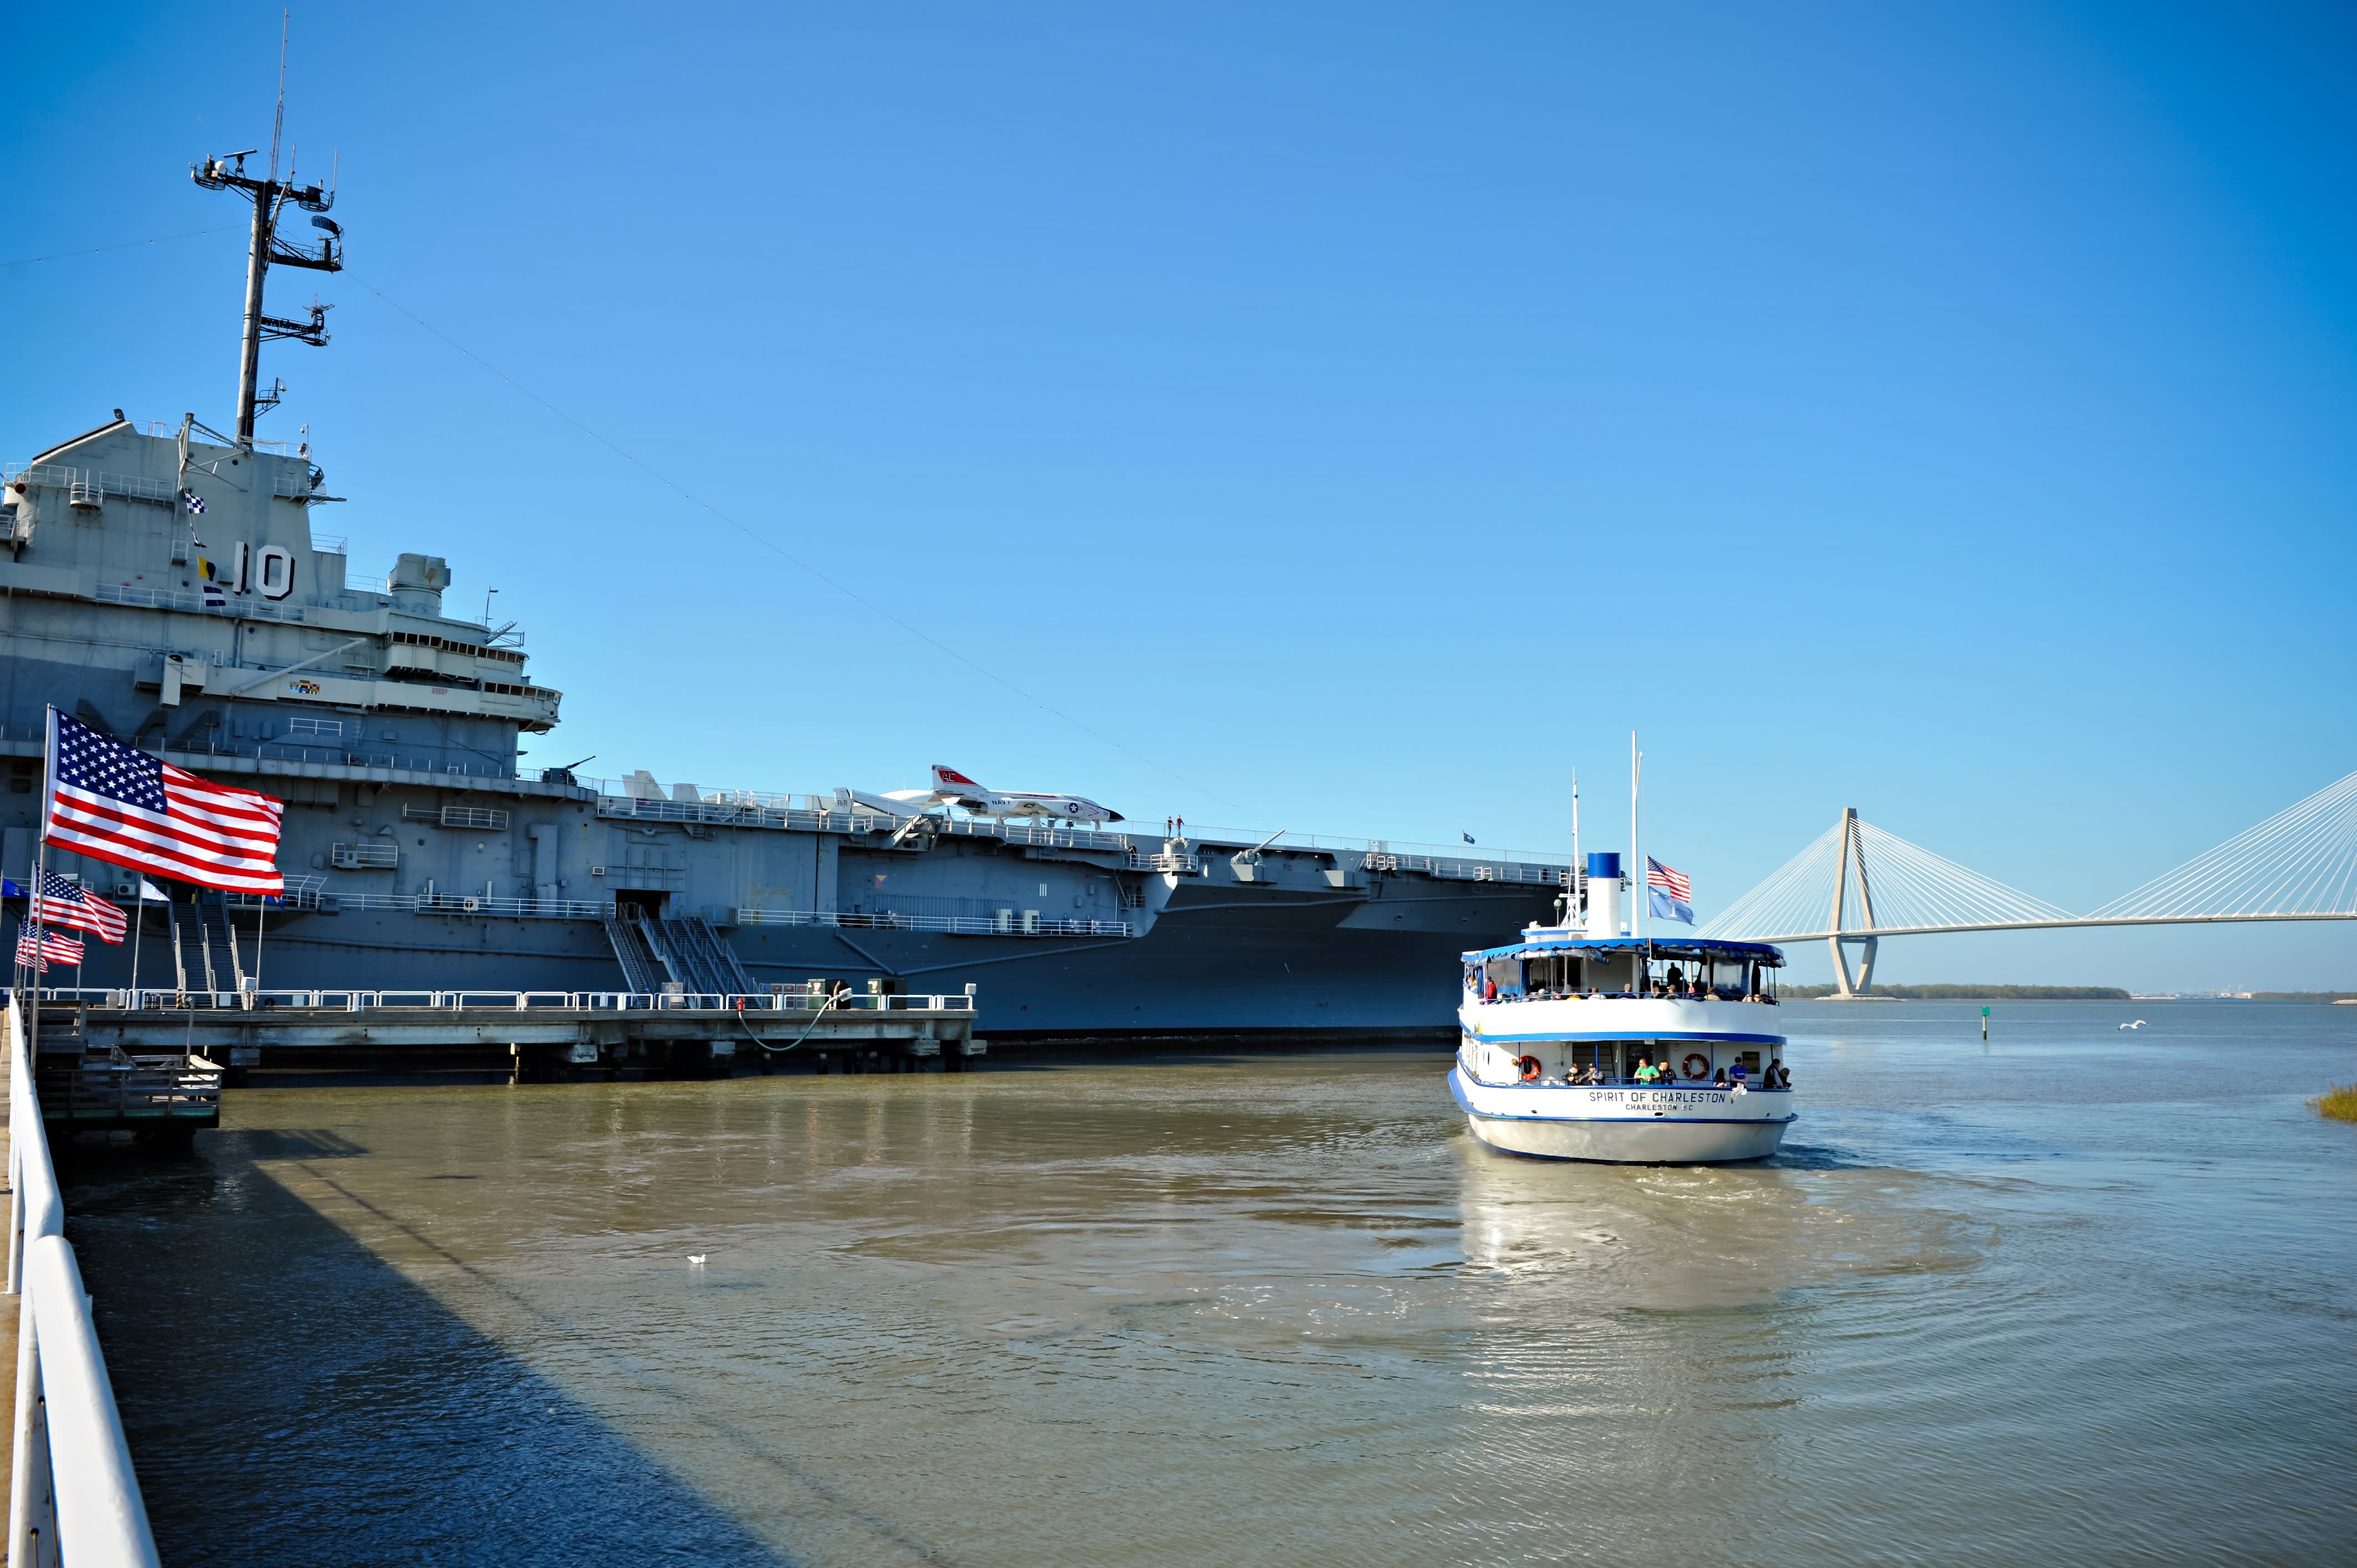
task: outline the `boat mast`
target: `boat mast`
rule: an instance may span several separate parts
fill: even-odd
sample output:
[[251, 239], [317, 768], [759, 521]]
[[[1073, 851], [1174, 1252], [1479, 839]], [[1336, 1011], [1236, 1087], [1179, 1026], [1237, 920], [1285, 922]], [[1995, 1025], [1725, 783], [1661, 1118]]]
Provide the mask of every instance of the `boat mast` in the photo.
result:
[[1642, 872], [1640, 806], [1642, 755], [1637, 746], [1637, 733], [1632, 731], [1631, 753], [1631, 863], [1630, 874], [1634, 902], [1631, 913], [1631, 936], [1642, 937], [1646, 928], [1643, 912], [1646, 897], [1646, 879]]
[[1575, 768], [1572, 783], [1572, 822], [1573, 861], [1568, 890], [1568, 908], [1566, 924], [1584, 929], [1585, 918], [1583, 906], [1584, 865], [1580, 854], [1579, 799], [1577, 776]]
[[260, 149], [249, 149], [205, 160], [190, 168], [193, 182], [209, 190], [234, 189], [246, 194], [253, 203], [235, 429], [235, 441], [244, 448], [253, 445], [256, 414], [279, 402], [282, 384], [264, 394], [258, 386], [260, 344], [266, 339], [291, 338], [321, 348], [329, 340], [325, 323], [328, 306], [314, 301], [307, 322], [266, 316], [264, 305], [266, 271], [273, 263], [326, 272], [341, 271], [340, 226], [317, 215], [310, 222], [324, 232], [317, 254], [278, 239], [277, 224], [288, 201], [314, 214], [324, 214], [334, 205], [335, 191], [315, 182], [298, 187], [291, 165], [284, 181], [278, 176], [279, 134], [283, 122], [285, 36], [283, 17], [280, 87], [269, 174], [259, 179], [246, 175], [244, 160]]

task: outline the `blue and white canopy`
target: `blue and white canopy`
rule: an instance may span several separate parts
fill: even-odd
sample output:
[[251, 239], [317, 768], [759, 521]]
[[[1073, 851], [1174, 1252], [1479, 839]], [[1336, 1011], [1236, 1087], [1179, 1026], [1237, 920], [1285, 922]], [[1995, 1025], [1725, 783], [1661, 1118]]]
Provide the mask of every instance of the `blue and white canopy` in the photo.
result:
[[1779, 968], [1785, 962], [1781, 950], [1770, 943], [1715, 939], [1631, 937], [1592, 938], [1566, 932], [1559, 935], [1531, 935], [1517, 943], [1467, 952], [1461, 956], [1468, 962], [1544, 953], [1591, 952], [1601, 958], [1633, 952], [1657, 959], [1749, 959]]

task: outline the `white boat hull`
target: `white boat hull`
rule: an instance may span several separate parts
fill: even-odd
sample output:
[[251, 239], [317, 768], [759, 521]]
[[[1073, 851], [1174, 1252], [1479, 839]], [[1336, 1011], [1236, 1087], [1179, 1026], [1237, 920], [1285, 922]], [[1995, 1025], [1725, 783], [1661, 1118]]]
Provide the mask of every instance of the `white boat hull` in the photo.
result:
[[1737, 1091], [1714, 1088], [1589, 1088], [1566, 1085], [1507, 1086], [1480, 1083], [1465, 1073], [1461, 1061], [1448, 1075], [1451, 1093], [1467, 1113], [1469, 1130], [1479, 1140], [1501, 1150], [1534, 1157], [1635, 1164], [1709, 1164], [1760, 1159], [1775, 1154], [1794, 1115], [1789, 1092]]

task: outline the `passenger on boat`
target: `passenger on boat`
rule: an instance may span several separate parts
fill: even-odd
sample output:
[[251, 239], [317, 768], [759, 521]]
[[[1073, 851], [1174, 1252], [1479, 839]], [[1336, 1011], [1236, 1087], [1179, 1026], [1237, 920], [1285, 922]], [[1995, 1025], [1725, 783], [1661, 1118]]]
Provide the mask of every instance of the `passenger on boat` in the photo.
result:
[[1769, 1087], [1790, 1090], [1791, 1085], [1790, 1070], [1782, 1066], [1780, 1058], [1772, 1059], [1768, 1069]]
[[1721, 1067], [1715, 1071], [1712, 1082], [1715, 1088], [1729, 1088], [1729, 1081], [1727, 1068]]
[[1651, 1084], [1656, 1081], [1660, 1075], [1659, 1070], [1652, 1065], [1649, 1058], [1641, 1057], [1633, 1076], [1638, 1082]]
[[1739, 1059], [1733, 1066], [1729, 1075], [1733, 1083], [1738, 1086], [1742, 1086], [1747, 1082], [1748, 1075], [1747, 1069]]

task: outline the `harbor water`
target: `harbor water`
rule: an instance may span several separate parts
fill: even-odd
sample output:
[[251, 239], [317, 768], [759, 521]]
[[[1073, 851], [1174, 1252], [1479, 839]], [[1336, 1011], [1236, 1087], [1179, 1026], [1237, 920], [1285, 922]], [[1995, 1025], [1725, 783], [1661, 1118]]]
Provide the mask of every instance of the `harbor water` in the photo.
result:
[[2357, 1517], [2357, 1128], [2323, 1122], [2302, 1098], [2357, 1076], [2357, 1007], [2147, 1002], [1998, 1005], [1989, 1046], [1966, 1004], [1792, 1004], [1782, 1010], [1802, 1118], [1776, 1161], [1731, 1168], [1627, 1168], [1533, 1163], [1476, 1144], [1443, 1089], [1446, 1052], [1188, 1057], [936, 1076], [808, 1077], [619, 1085], [286, 1087], [236, 1091], [188, 1160], [78, 1156], [67, 1206], [165, 1562], [193, 1564], [707, 1563], [1042, 1564], [2347, 1563]]

